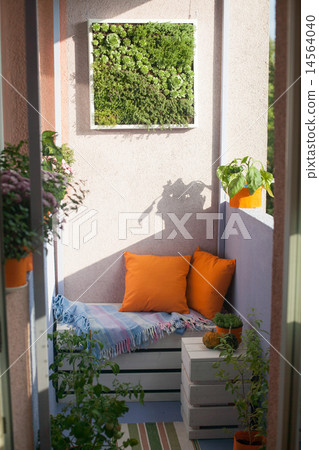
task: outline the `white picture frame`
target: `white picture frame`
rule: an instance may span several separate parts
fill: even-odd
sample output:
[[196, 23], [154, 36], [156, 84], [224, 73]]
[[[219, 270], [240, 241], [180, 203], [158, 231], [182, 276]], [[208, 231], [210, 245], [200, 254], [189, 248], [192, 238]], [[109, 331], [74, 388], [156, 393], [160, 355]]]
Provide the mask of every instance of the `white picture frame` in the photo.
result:
[[[89, 60], [89, 79], [90, 127], [91, 130], [140, 130], [151, 128], [152, 129], [162, 129], [166, 130], [175, 129], [182, 129], [186, 130], [198, 127], [197, 119], [198, 115], [197, 113], [198, 99], [198, 81], [197, 58], [197, 19], [152, 20], [138, 19], [133, 20], [117, 19], [88, 19], [88, 38]], [[95, 124], [94, 92], [93, 71], [92, 37], [92, 23], [118, 23], [122, 24], [129, 23], [135, 24], [144, 23], [150, 23], [148, 22], [157, 23], [178, 23], [182, 24], [186, 23], [190, 23], [194, 25], [194, 41], [195, 41], [193, 66], [194, 76], [194, 123], [187, 125], [178, 125], [174, 124], [162, 126], [160, 125], [153, 125], [149, 127], [145, 125], [133, 124], [125, 124], [112, 126], [98, 125]]]

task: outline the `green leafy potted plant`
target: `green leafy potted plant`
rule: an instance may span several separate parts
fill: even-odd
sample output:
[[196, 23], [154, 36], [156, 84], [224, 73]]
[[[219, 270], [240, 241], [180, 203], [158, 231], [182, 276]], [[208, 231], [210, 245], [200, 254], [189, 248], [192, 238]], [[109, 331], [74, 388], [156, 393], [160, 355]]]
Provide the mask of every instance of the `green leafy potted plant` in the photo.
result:
[[247, 156], [241, 159], [236, 158], [227, 165], [219, 166], [216, 172], [217, 176], [221, 181], [224, 191], [229, 195], [230, 201], [230, 206], [240, 208], [253, 208], [261, 206], [262, 198], [262, 188], [266, 189], [269, 195], [273, 197], [271, 186], [274, 180], [273, 175], [265, 170], [263, 165], [260, 161], [256, 161], [251, 157]]
[[241, 341], [243, 323], [240, 317], [234, 314], [228, 313], [226, 314], [218, 313], [214, 316], [213, 320], [216, 326], [216, 332], [221, 336], [228, 335], [226, 334], [231, 334], [235, 335], [239, 344]]
[[[269, 348], [264, 352], [262, 345], [262, 339], [260, 336], [261, 328], [262, 321], [254, 319], [254, 314], [250, 314], [249, 318], [253, 324], [253, 327], [245, 330], [243, 334], [243, 342], [245, 351], [234, 354], [234, 348], [227, 339], [227, 335], [221, 337], [219, 347], [222, 360], [223, 368], [220, 361], [213, 364], [213, 368], [218, 369], [217, 376], [222, 381], [226, 381], [225, 389], [232, 392], [234, 398], [234, 403], [237, 410], [239, 420], [244, 429], [235, 433], [234, 440], [234, 450], [242, 450], [265, 449], [266, 439], [266, 421], [268, 405], [268, 399]], [[231, 371], [232, 376], [228, 370], [228, 366]]]
[[[82, 450], [100, 449], [104, 448], [113, 449], [121, 449], [137, 445], [138, 441], [134, 439], [128, 439], [119, 447], [116, 442], [123, 436], [118, 419], [129, 410], [124, 399], [135, 397], [143, 404], [144, 394], [140, 385], [133, 385], [129, 383], [121, 383], [115, 378], [119, 371], [118, 364], [97, 357], [96, 346], [102, 351], [103, 345], [90, 334], [78, 335], [71, 331], [56, 332], [48, 337], [55, 342], [56, 350], [54, 362], [50, 367], [51, 371], [50, 378], [56, 390], [57, 397], [61, 399], [70, 394], [74, 395], [74, 400], [68, 403], [58, 415], [51, 417], [51, 434], [52, 446], [53, 450], [59, 449], [78, 448]], [[114, 375], [112, 387], [105, 386], [100, 380], [101, 372], [106, 368], [111, 369]], [[60, 371], [64, 364], [68, 370]]]
[[[29, 256], [34, 250], [41, 243], [36, 232], [32, 230], [31, 226], [30, 205], [30, 180], [14, 170], [3, 170], [1, 173], [1, 184], [3, 215], [4, 251], [6, 260], [5, 269], [6, 288], [23, 287], [26, 283], [26, 273], [28, 269], [28, 260]], [[43, 190], [43, 207], [49, 209], [53, 212], [57, 209], [58, 204], [55, 198]]]
[[[4, 250], [6, 262], [5, 267], [6, 281], [6, 287], [20, 287], [26, 284], [26, 272], [31, 269], [32, 261], [32, 254], [42, 243], [38, 237], [39, 233], [31, 228], [30, 203], [30, 179], [28, 150], [25, 141], [20, 141], [18, 145], [6, 144], [0, 156], [0, 165], [1, 187], [3, 203], [4, 229]], [[63, 219], [57, 221], [54, 214], [59, 210], [66, 216], [70, 211], [76, 209], [83, 201], [85, 194], [82, 182], [74, 182], [72, 178], [73, 174], [64, 158], [63, 149], [55, 146], [54, 141], [55, 133], [50, 131], [42, 133], [42, 149], [44, 157], [42, 163], [42, 172], [43, 228], [44, 242], [51, 242], [54, 234], [62, 227]], [[68, 186], [72, 187], [72, 195], [65, 199], [66, 190]]]

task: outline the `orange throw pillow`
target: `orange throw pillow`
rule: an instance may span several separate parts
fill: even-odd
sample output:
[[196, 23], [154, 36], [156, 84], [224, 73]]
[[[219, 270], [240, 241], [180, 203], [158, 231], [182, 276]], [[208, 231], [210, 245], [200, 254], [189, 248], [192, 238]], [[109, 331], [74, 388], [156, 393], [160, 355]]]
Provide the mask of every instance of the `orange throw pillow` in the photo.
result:
[[170, 312], [177, 312], [181, 314], [188, 314], [189, 310], [187, 305], [186, 294], [187, 283], [186, 278], [190, 267], [189, 263], [191, 258], [189, 255], [184, 257], [178, 256], [137, 255], [129, 252], [125, 252], [126, 278], [126, 286], [124, 299], [122, 305], [119, 311], [132, 312], [147, 311]]
[[187, 298], [189, 307], [197, 311], [210, 320], [214, 317], [216, 313], [221, 311], [226, 293], [231, 282], [235, 269], [236, 263], [236, 259], [223, 259], [206, 252], [201, 251], [198, 246], [193, 256], [192, 266], [189, 273], [187, 283]]

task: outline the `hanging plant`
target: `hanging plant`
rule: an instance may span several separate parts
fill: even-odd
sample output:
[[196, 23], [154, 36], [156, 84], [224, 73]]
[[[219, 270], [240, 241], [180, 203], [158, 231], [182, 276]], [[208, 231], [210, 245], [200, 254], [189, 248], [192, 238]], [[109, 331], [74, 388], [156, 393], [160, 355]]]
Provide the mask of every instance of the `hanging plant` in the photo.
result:
[[[6, 264], [6, 281], [10, 279], [7, 287], [16, 287], [14, 279], [11, 283], [11, 274], [21, 269], [21, 281], [18, 285], [25, 284], [26, 272], [30, 266], [25, 262], [18, 263], [32, 254], [36, 248], [42, 245], [40, 230], [34, 230], [31, 226], [31, 216], [30, 195], [31, 191], [29, 165], [29, 156], [25, 141], [21, 141], [18, 145], [6, 144], [0, 156], [0, 175], [3, 210], [3, 241]], [[54, 234], [58, 234], [58, 229], [62, 228], [63, 218], [59, 219], [54, 215], [58, 210], [62, 212], [66, 217], [70, 211], [76, 210], [83, 201], [86, 192], [83, 188], [83, 182], [72, 179], [74, 174], [71, 166], [74, 161], [73, 151], [65, 145], [61, 147], [56, 146], [54, 142], [55, 132], [47, 131], [42, 134], [42, 197], [43, 219], [42, 225], [44, 242], [52, 242]], [[69, 189], [69, 195], [65, 195]]]
[[229, 195], [230, 201], [230, 206], [241, 208], [252, 208], [261, 206], [262, 198], [262, 189], [263, 187], [272, 198], [273, 196], [271, 185], [274, 181], [273, 175], [265, 170], [263, 165], [260, 161], [256, 161], [251, 157], [247, 156], [243, 158], [236, 158], [228, 164], [219, 166], [216, 172], [217, 176], [221, 181], [224, 192]]

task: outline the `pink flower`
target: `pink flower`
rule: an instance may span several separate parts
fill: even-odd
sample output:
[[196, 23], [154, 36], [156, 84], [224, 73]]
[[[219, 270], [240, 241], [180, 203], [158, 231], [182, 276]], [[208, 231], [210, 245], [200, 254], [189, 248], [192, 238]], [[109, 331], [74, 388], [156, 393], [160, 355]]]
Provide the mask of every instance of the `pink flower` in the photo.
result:
[[22, 201], [22, 197], [17, 193], [15, 193], [15, 195], [13, 199], [15, 203], [21, 203]]

